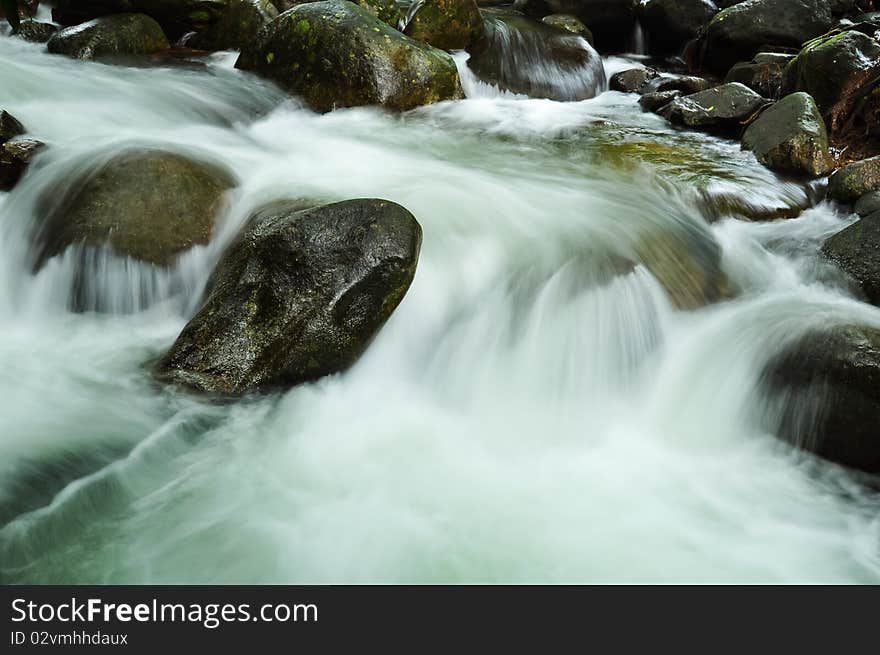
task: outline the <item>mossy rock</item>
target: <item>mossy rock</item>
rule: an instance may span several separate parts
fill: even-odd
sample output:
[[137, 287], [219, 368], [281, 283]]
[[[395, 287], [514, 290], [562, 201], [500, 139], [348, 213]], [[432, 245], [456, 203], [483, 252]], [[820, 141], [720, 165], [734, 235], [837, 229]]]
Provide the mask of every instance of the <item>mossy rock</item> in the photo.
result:
[[551, 14], [542, 18], [542, 22], [547, 25], [584, 38], [589, 43], [593, 46], [595, 41], [591, 30], [584, 25], [584, 23], [575, 16], [570, 14]]
[[421, 243], [421, 228], [410, 212], [393, 202], [360, 198], [302, 211], [298, 203], [276, 203], [254, 214], [238, 240], [228, 249], [209, 282], [210, 295], [157, 367], [160, 377], [204, 392], [238, 394], [264, 388], [290, 386], [342, 371], [355, 362], [403, 298], [414, 277]]
[[187, 40], [186, 45], [193, 48], [209, 50], [240, 49], [253, 41], [261, 29], [272, 20], [278, 16], [278, 10], [270, 0], [228, 0], [228, 5], [220, 19]]
[[444, 50], [452, 50], [465, 49], [483, 36], [484, 32], [483, 19], [475, 0], [416, 0], [415, 11], [411, 14], [403, 33], [414, 39]]
[[236, 183], [225, 169], [180, 154], [149, 148], [132, 148], [112, 157], [101, 166], [73, 184], [71, 192], [59, 202], [51, 197], [42, 198], [41, 205], [47, 208], [47, 220], [40, 231], [36, 269], [49, 258], [61, 253], [75, 243], [97, 248], [110, 247], [115, 254], [161, 266], [171, 266], [179, 255], [198, 244], [208, 244], [224, 201], [224, 192]]
[[829, 193], [832, 198], [844, 203], [853, 203], [865, 194], [880, 189], [880, 156], [875, 157], [855, 162], [840, 169], [831, 176], [829, 183]]
[[272, 80], [303, 99], [313, 109], [324, 112], [343, 107], [378, 105], [400, 111], [431, 103], [463, 97], [456, 65], [448, 53], [406, 37], [360, 7], [346, 0], [329, 0], [296, 6], [285, 12], [266, 26], [254, 43], [244, 49], [236, 64], [237, 68], [255, 72]]
[[168, 49], [170, 45], [162, 29], [155, 20], [143, 14], [120, 14], [95, 19], [83, 24], [59, 30], [49, 39], [47, 46], [50, 53], [65, 55], [80, 59], [89, 59], [119, 55], [149, 54]]
[[26, 20], [21, 22], [19, 34], [20, 38], [33, 43], [45, 43], [59, 30], [58, 26], [51, 23], [41, 22], [33, 20]]
[[828, 137], [823, 119], [812, 97], [808, 93], [799, 92], [787, 96], [763, 112], [746, 130], [742, 138], [743, 147], [754, 152], [761, 163], [774, 170], [816, 177], [824, 175], [831, 169], [831, 159], [828, 148]]
[[[356, 4], [392, 27], [397, 29], [402, 18], [402, 12], [396, 0], [351, 0]], [[316, 1], [317, 0], [275, 0], [275, 5], [281, 13], [300, 5]]]

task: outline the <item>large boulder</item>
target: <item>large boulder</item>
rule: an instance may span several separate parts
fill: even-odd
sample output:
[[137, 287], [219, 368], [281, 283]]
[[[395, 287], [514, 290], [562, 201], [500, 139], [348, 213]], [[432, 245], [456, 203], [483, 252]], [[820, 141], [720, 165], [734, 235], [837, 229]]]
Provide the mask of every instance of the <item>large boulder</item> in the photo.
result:
[[880, 43], [858, 31], [847, 31], [840, 34], [816, 40], [806, 45], [785, 71], [784, 92], [806, 91], [814, 97], [826, 121], [829, 130], [834, 134], [839, 131], [850, 114], [856, 101], [869, 89], [868, 82], [874, 84], [880, 73]]
[[515, 5], [527, 15], [539, 19], [550, 14], [564, 14], [573, 15], [582, 21], [591, 31], [595, 37], [596, 45], [603, 52], [622, 52], [628, 49], [630, 40], [636, 26], [636, 0], [516, 0]]
[[207, 50], [240, 49], [253, 41], [262, 27], [278, 16], [278, 10], [270, 0], [228, 0], [228, 5], [219, 20], [187, 39], [185, 43], [188, 47]]
[[765, 371], [765, 380], [776, 401], [779, 435], [797, 446], [843, 466], [873, 474], [880, 473], [880, 329], [853, 325], [814, 331], [796, 340], [770, 361]]
[[829, 181], [829, 193], [834, 199], [844, 203], [853, 203], [865, 194], [880, 189], [880, 156], [855, 162], [840, 169], [833, 174]]
[[725, 72], [735, 63], [749, 60], [757, 53], [768, 48], [781, 47], [799, 48], [805, 42], [826, 32], [833, 22], [833, 17], [826, 0], [746, 0], [717, 13], [706, 28], [702, 59], [703, 67], [721, 73]]
[[813, 99], [808, 93], [799, 92], [787, 96], [763, 112], [746, 130], [742, 138], [743, 147], [752, 151], [761, 163], [774, 170], [816, 177], [824, 175], [831, 169], [827, 132], [823, 120]]
[[395, 30], [362, 8], [345, 0], [329, 0], [300, 5], [283, 13], [264, 28], [255, 41], [243, 49], [235, 67], [263, 75], [299, 96], [316, 111], [326, 112], [335, 108], [378, 104], [393, 110], [407, 110], [421, 105], [463, 97], [455, 61], [446, 52], [415, 41]]
[[[400, 8], [395, 0], [351, 0], [356, 4], [392, 27], [398, 28], [400, 22], [402, 17], [402, 13]], [[280, 12], [286, 11], [296, 6], [316, 1], [317, 0], [274, 0], [274, 3]]]
[[823, 252], [827, 258], [836, 263], [858, 286], [864, 294], [866, 299], [873, 304], [880, 306], [880, 210], [870, 215], [864, 217], [827, 240], [823, 246]]
[[784, 74], [787, 65], [794, 59], [795, 55], [780, 53], [759, 53], [749, 62], [740, 62], [733, 66], [728, 72], [725, 78], [724, 82], [739, 82], [750, 88], [760, 95], [775, 100], [780, 98]]
[[506, 14], [492, 17], [485, 22], [486, 37], [470, 49], [469, 69], [481, 80], [504, 90], [533, 97], [565, 101], [575, 101], [593, 98], [604, 90], [606, 79], [601, 57], [583, 37], [562, 31], [523, 16]]
[[417, 0], [414, 13], [409, 14], [404, 34], [416, 40], [444, 50], [452, 50], [465, 49], [483, 36], [483, 19], [475, 0]]
[[97, 248], [108, 246], [118, 255], [162, 266], [171, 265], [180, 254], [198, 244], [206, 244], [210, 239], [224, 200], [224, 192], [236, 183], [228, 172], [214, 165], [175, 153], [149, 148], [132, 148], [112, 157], [101, 166], [73, 183], [70, 192], [61, 199], [43, 198], [47, 216], [39, 237], [36, 268], [40, 268], [46, 260], [77, 243]]
[[855, 213], [862, 217], [867, 216], [876, 212], [880, 212], [880, 190], [864, 194], [857, 200], [853, 208]]
[[649, 48], [652, 53], [680, 53], [686, 42], [697, 36], [719, 10], [716, 4], [711, 0], [646, 0], [638, 5], [640, 21], [647, 36]]
[[141, 14], [121, 14], [94, 19], [84, 24], [59, 30], [48, 40], [47, 47], [50, 53], [61, 54], [80, 59], [89, 59], [119, 55], [148, 54], [168, 49], [169, 43], [159, 24], [148, 16]]
[[298, 384], [347, 369], [360, 355], [403, 298], [414, 277], [421, 241], [421, 228], [410, 212], [393, 202], [361, 198], [304, 210], [296, 203], [277, 203], [255, 214], [240, 237], [227, 251], [209, 282], [210, 293], [204, 305], [186, 327], [158, 366], [160, 376], [209, 393], [239, 394], [264, 387]]
[[746, 121], [767, 104], [767, 100], [740, 83], [729, 83], [694, 94], [676, 98], [661, 110], [662, 115], [676, 125], [715, 133], [728, 134], [738, 132]]

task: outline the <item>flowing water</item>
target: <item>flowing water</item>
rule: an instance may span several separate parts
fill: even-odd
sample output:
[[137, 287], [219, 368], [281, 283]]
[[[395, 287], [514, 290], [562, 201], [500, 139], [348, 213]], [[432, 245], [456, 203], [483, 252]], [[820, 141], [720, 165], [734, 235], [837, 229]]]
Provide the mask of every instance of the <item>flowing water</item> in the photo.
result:
[[[814, 326], [853, 321], [880, 326], [880, 311], [853, 300], [816, 252], [822, 240], [854, 220], [822, 203], [793, 220], [754, 223], [710, 213], [708, 198], [725, 197], [768, 211], [806, 201], [811, 190], [774, 177], [733, 143], [670, 130], [657, 116], [642, 114], [633, 98], [612, 92], [577, 104], [503, 96], [473, 78], [458, 55], [469, 99], [395, 115], [365, 108], [315, 115], [263, 82], [234, 70], [229, 52], [197, 64], [142, 67], [79, 62], [45, 54], [42, 47], [0, 37], [0, 103], [49, 145], [13, 193], [0, 195], [0, 578], [5, 582], [97, 583], [490, 582], [880, 582], [880, 501], [843, 472], [801, 454], [772, 436], [777, 426], [761, 383], [761, 368], [786, 342]], [[350, 371], [284, 392], [220, 404], [154, 383], [149, 368], [195, 311], [206, 278], [220, 253], [252, 208], [274, 198], [300, 196], [324, 200], [379, 196], [399, 202], [415, 213], [425, 232], [418, 272], [409, 293], [363, 357]], [[59, 202], [77, 176], [133, 142], [155, 144], [225, 164], [239, 179], [212, 244], [187, 254], [165, 273], [104, 253], [69, 253], [33, 275], [33, 244], [46, 203]], [[722, 268], [735, 292], [728, 300], [688, 311], [676, 310], [659, 278], [645, 264], [621, 270], [616, 261], [639, 261], [640, 243], [665, 239], [682, 261], [720, 250]], [[91, 312], [69, 312], [75, 293]], [[625, 63], [608, 59], [607, 72]]]

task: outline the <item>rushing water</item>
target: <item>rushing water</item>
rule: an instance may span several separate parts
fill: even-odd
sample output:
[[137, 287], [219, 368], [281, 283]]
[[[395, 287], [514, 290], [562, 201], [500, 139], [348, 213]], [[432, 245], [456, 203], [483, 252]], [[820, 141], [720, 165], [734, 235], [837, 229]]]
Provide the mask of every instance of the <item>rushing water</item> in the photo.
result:
[[[503, 96], [475, 80], [458, 57], [469, 99], [393, 116], [371, 108], [312, 114], [266, 84], [230, 68], [235, 57], [222, 53], [200, 65], [137, 67], [78, 62], [45, 54], [42, 47], [0, 37], [0, 103], [49, 145], [14, 192], [0, 197], [0, 537], [0, 576], [4, 582], [164, 582], [631, 581], [880, 582], [880, 501], [841, 472], [793, 450], [772, 436], [775, 422], [760, 384], [761, 366], [788, 341], [813, 326], [849, 321], [880, 325], [880, 311], [849, 299], [834, 273], [815, 256], [821, 241], [853, 220], [824, 203], [791, 220], [755, 224], [722, 216], [709, 225], [706, 198], [727, 195], [754, 209], [801, 203], [810, 191], [769, 174], [735, 144], [670, 130], [657, 116], [641, 114], [633, 98], [611, 92], [577, 104]], [[362, 359], [348, 372], [284, 392], [223, 405], [156, 384], [148, 365], [169, 346], [197, 306], [206, 275], [249, 210], [269, 199], [290, 196], [335, 200], [356, 197], [386, 197], [411, 209], [425, 230], [417, 277], [406, 298]], [[59, 199], [79, 173], [133, 142], [157, 144], [224, 163], [240, 179], [214, 243], [186, 254], [172, 271], [162, 273], [103, 253], [84, 261], [71, 252], [33, 276], [31, 243], [40, 223], [41, 198]], [[649, 269], [615, 270], [614, 260], [638, 258], [638, 244], [658, 233], [695, 249], [720, 246], [734, 298], [693, 311], [677, 311]], [[87, 304], [102, 311], [68, 312], [76, 274], [88, 280]]]

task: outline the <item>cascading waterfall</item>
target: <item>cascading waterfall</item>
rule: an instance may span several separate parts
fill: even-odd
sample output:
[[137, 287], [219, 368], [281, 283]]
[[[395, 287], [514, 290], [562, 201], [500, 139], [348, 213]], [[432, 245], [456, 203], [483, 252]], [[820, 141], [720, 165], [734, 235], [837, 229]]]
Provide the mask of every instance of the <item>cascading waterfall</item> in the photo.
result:
[[[428, 106], [399, 116], [365, 108], [315, 115], [255, 78], [230, 69], [230, 57], [221, 54], [200, 65], [136, 68], [70, 61], [26, 43], [1, 39], [3, 105], [49, 145], [13, 193], [0, 196], [0, 573], [3, 582], [177, 583], [555, 581], [880, 582], [880, 501], [845, 474], [791, 449], [772, 435], [774, 417], [761, 388], [762, 367], [780, 348], [813, 327], [853, 321], [880, 327], [880, 311], [849, 298], [833, 271], [815, 258], [820, 242], [853, 220], [823, 203], [786, 222], [752, 223], [723, 216], [706, 223], [706, 194], [746, 198], [748, 206], [769, 209], [802, 201], [808, 190], [770, 174], [733, 143], [674, 131], [619, 93], [572, 104], [510, 97], [480, 85], [458, 58], [469, 100]], [[198, 306], [203, 286], [220, 253], [255, 206], [283, 196], [329, 200], [383, 196], [413, 211], [425, 232], [414, 286], [363, 357], [349, 372], [289, 390], [222, 405], [154, 382], [149, 370]], [[61, 198], [78, 174], [130, 143], [152, 144], [222, 162], [239, 178], [213, 240], [162, 271], [104, 253], [69, 251], [33, 275], [33, 250], [46, 201]], [[682, 312], [671, 300], [669, 282], [690, 283], [682, 272], [710, 272], [714, 254], [732, 293], [721, 302]], [[74, 292], [90, 311], [69, 312]]]

